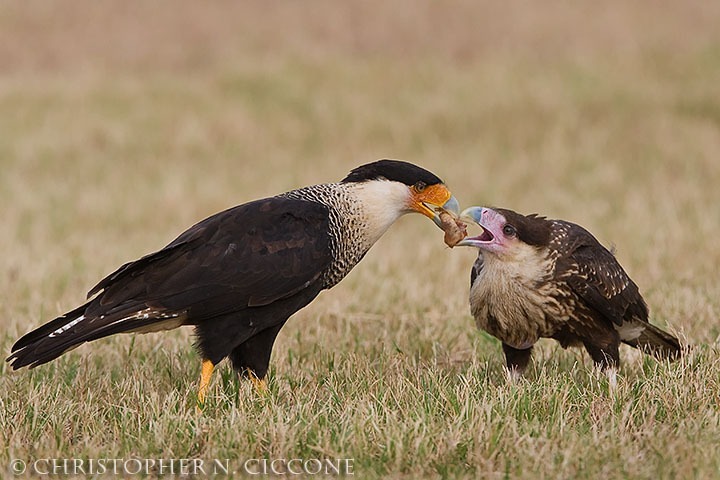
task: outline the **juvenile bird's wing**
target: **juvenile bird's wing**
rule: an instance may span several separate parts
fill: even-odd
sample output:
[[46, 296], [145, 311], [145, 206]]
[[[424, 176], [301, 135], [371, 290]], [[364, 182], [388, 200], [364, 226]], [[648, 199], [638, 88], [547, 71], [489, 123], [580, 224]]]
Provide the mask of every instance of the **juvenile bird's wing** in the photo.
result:
[[647, 322], [648, 312], [647, 307], [639, 292], [637, 285], [632, 281], [611, 252], [604, 247], [586, 230], [574, 224], [568, 224], [567, 237], [569, 248], [564, 259], [558, 263], [569, 286], [580, 298], [609, 321], [620, 326], [625, 321], [634, 318]]

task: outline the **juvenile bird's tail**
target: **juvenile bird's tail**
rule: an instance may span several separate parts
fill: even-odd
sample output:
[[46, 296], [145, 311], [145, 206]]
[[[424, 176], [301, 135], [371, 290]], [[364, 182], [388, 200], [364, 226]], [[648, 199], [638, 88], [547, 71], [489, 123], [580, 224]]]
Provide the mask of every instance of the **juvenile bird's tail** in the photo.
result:
[[624, 342], [627, 344], [651, 354], [659, 359], [663, 359], [676, 360], [681, 356], [682, 350], [681, 346], [677, 338], [661, 329], [647, 322], [641, 334], [635, 339]]
[[136, 304], [117, 308], [105, 314], [94, 313], [91, 301], [43, 325], [21, 337], [12, 347], [11, 354], [6, 360], [11, 363], [13, 370], [28, 366], [32, 368], [50, 361], [86, 342], [105, 337], [116, 333], [131, 332], [148, 332], [174, 328], [182, 324], [185, 316], [178, 313], [164, 312]]

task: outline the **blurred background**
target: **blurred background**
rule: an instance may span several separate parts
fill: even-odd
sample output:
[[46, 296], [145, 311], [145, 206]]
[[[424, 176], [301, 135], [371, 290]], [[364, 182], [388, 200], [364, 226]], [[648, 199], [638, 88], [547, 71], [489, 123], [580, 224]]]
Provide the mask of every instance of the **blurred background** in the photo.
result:
[[[590, 228], [605, 245], [616, 245], [619, 258], [646, 295], [656, 318], [697, 341], [717, 340], [720, 174], [720, 3], [707, 1], [507, 2], [450, 1], [276, 2], [257, 1], [51, 2], [35, 0], [0, 4], [0, 250], [1, 317], [11, 337], [75, 305], [95, 282], [120, 264], [163, 246], [192, 223], [226, 207], [308, 184], [340, 180], [352, 167], [381, 158], [402, 158], [424, 166], [444, 178], [463, 205], [489, 204], [571, 220]], [[446, 321], [471, 337], [475, 333], [466, 306], [467, 276], [475, 252], [446, 249], [431, 222], [410, 216], [394, 227], [350, 278], [300, 318], [328, 315], [387, 313], [399, 316], [416, 307], [419, 314], [409, 320], [417, 330], [442, 328]], [[375, 339], [376, 323], [360, 338]], [[289, 336], [304, 324], [289, 322]]]
[[720, 1], [408, 1], [71, 1], [0, 1], [0, 350], [6, 354], [19, 335], [77, 306], [96, 282], [122, 264], [159, 249], [192, 224], [222, 209], [305, 185], [341, 180], [352, 167], [382, 158], [400, 158], [424, 166], [445, 180], [463, 206], [486, 204], [571, 220], [588, 228], [616, 254], [647, 300], [653, 321], [697, 348], [681, 364], [661, 365], [623, 346], [619, 396], [608, 395], [583, 350], [563, 350], [553, 341], [539, 341], [528, 383], [507, 384], [499, 342], [476, 330], [468, 308], [469, 271], [477, 252], [443, 245], [442, 232], [419, 214], [400, 219], [343, 282], [294, 316], [280, 332], [270, 363], [270, 396], [259, 398], [223, 364], [209, 395], [215, 402], [200, 419], [193, 415], [199, 362], [189, 328], [153, 335], [118, 336], [85, 345], [36, 370], [11, 373], [0, 363], [0, 425], [9, 446], [0, 453], [0, 470], [14, 458], [126, 458], [159, 454], [206, 458], [349, 456], [357, 459], [356, 470], [371, 479], [403, 471], [407, 478], [462, 476], [499, 477], [606, 478], [714, 477], [718, 471], [718, 340], [720, 336]]

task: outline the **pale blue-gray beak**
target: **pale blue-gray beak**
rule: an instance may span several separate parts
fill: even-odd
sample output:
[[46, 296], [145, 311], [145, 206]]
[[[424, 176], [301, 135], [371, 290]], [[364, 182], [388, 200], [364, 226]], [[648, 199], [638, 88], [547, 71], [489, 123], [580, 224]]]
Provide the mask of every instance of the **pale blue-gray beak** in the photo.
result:
[[[482, 215], [486, 208], [477, 206], [473, 206], [467, 208], [460, 213], [459, 218], [460, 220], [471, 221], [477, 224], [481, 224]], [[477, 239], [471, 237], [467, 237], [455, 245], [460, 246], [479, 247], [479, 243]]]
[[482, 217], [482, 215], [485, 209], [484, 207], [477, 206], [473, 206], [467, 208], [460, 213], [459, 217], [461, 220], [464, 219], [471, 220], [476, 223], [480, 224]]

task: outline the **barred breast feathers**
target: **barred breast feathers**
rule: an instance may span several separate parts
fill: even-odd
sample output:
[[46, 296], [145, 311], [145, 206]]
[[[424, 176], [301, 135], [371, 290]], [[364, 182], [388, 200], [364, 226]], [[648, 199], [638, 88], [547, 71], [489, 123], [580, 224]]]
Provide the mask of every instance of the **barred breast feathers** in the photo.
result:
[[371, 247], [404, 211], [397, 208], [388, 208], [388, 206], [404, 205], [404, 197], [407, 193], [405, 187], [389, 182], [366, 182], [364, 183], [334, 183], [315, 185], [291, 191], [280, 195], [288, 198], [301, 199], [320, 203], [328, 207], [330, 216], [330, 229], [329, 233], [333, 262], [323, 276], [324, 287], [329, 288], [338, 283], [363, 257]]
[[500, 260], [492, 254], [484, 254], [481, 268], [478, 271], [470, 293], [473, 309], [472, 313], [481, 329], [486, 330], [506, 343], [517, 348], [525, 348], [537, 341], [540, 337], [552, 334], [548, 316], [558, 313], [560, 307], [553, 294], [553, 284], [550, 280], [555, 263], [548, 253], [526, 244], [512, 261]]

